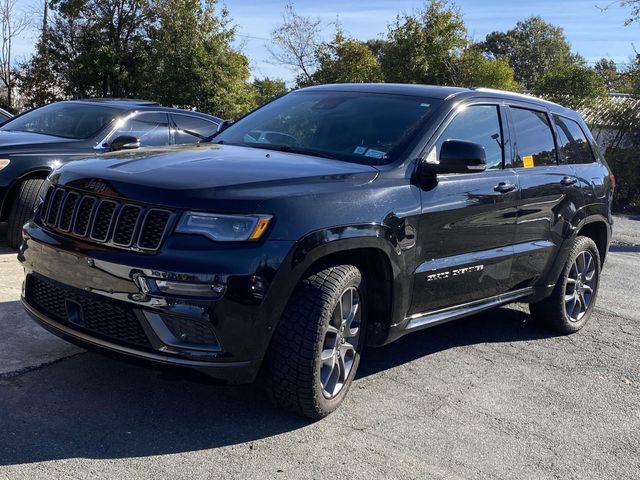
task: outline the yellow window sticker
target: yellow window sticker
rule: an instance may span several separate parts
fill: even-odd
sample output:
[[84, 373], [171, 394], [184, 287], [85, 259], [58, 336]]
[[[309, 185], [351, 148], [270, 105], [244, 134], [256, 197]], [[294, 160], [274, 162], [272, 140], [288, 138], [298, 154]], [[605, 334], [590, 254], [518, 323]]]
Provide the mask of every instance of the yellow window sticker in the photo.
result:
[[522, 157], [523, 161], [524, 168], [533, 168], [534, 166], [534, 160], [533, 156], [529, 155], [530, 156], [526, 156]]

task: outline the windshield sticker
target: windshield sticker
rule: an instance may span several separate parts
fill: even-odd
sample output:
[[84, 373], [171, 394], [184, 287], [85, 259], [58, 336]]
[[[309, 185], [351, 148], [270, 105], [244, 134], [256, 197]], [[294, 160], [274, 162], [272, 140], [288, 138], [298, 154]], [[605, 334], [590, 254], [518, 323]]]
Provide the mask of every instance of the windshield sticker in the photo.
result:
[[386, 153], [378, 150], [373, 149], [369, 149], [365, 154], [366, 157], [376, 158], [377, 159], [381, 159], [385, 157]]
[[353, 153], [358, 155], [362, 155], [367, 151], [367, 147], [363, 146], [360, 146], [356, 147]]

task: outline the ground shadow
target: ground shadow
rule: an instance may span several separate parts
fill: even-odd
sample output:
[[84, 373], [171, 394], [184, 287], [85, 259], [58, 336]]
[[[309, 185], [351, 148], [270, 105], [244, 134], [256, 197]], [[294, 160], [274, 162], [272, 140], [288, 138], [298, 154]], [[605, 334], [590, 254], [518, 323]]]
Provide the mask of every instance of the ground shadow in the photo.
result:
[[[273, 409], [259, 388], [252, 386], [221, 386], [195, 375], [176, 375], [174, 370], [155, 369], [92, 353], [85, 353], [19, 376], [0, 377], [0, 465], [18, 464], [66, 458], [120, 458], [167, 454], [213, 448], [252, 441], [305, 427], [310, 421]], [[359, 374], [359, 378], [402, 365], [425, 355], [462, 345], [490, 342], [512, 342], [546, 337], [547, 333], [529, 322], [527, 313], [511, 308], [500, 308], [473, 317], [412, 334], [386, 347], [366, 350]]]

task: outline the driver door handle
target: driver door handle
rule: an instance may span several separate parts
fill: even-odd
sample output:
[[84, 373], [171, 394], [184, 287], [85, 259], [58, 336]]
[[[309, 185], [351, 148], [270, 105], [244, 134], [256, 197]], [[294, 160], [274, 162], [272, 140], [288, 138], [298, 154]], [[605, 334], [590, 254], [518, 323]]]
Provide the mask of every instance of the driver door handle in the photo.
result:
[[500, 182], [499, 184], [494, 187], [494, 191], [501, 193], [507, 193], [516, 190], [516, 185], [504, 182]]
[[564, 186], [571, 186], [577, 183], [577, 178], [570, 176], [566, 176], [559, 182]]

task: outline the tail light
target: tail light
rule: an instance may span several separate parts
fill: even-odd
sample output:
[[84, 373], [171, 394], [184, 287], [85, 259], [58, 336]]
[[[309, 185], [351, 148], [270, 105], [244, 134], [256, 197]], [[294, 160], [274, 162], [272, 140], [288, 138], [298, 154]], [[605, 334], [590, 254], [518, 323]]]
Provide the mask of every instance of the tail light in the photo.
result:
[[614, 190], [615, 190], [616, 182], [614, 174], [610, 174], [609, 179], [610, 177], [610, 181], [611, 189]]

